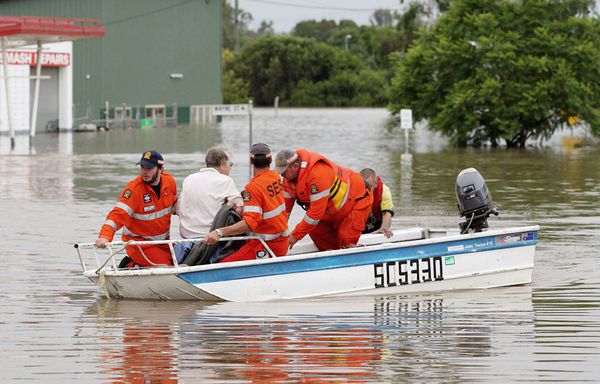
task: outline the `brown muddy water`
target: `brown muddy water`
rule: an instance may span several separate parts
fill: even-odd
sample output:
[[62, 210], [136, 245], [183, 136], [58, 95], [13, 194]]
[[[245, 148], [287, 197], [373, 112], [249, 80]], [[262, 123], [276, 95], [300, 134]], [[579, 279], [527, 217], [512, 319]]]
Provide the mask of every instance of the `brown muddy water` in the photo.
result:
[[[156, 148], [164, 154], [167, 168], [181, 185], [183, 178], [201, 167], [206, 149], [219, 143], [233, 150], [235, 164], [232, 175], [239, 189], [248, 181], [248, 130], [245, 118], [227, 118], [220, 126], [165, 128], [36, 136], [33, 150], [29, 150], [26, 137], [19, 137], [13, 152], [5, 135], [0, 141], [0, 382], [84, 383], [89, 382], [263, 382], [267, 381], [402, 382], [504, 382], [531, 381], [598, 382], [600, 378], [600, 146], [568, 147], [559, 136], [540, 147], [518, 150], [496, 149], [448, 149], [444, 139], [418, 128], [411, 139], [412, 164], [400, 163], [404, 147], [402, 131], [386, 127], [386, 111], [376, 109], [282, 110], [255, 110], [253, 139], [270, 144], [272, 148], [307, 147], [351, 168], [374, 167], [392, 190], [396, 206], [395, 227], [428, 226], [455, 228], [459, 222], [454, 191], [456, 175], [464, 168], [475, 167], [483, 174], [501, 215], [490, 220], [491, 225], [541, 224], [533, 281], [530, 286], [425, 295], [368, 297], [264, 303], [221, 303], [118, 301], [104, 299], [82, 275], [72, 243], [92, 241], [125, 183], [137, 174], [135, 163], [144, 149]], [[179, 237], [175, 219], [173, 237]]]

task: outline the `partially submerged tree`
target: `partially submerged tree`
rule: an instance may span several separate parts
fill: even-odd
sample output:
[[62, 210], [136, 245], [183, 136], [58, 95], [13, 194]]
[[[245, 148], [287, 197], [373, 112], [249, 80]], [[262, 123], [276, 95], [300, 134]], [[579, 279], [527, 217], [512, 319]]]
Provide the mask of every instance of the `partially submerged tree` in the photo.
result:
[[567, 124], [569, 117], [580, 116], [596, 135], [600, 134], [600, 22], [589, 16], [594, 2], [590, 0], [525, 0], [521, 1], [501, 0], [480, 1], [476, 0], [453, 0], [448, 10], [431, 30], [427, 32], [397, 65], [397, 73], [392, 83], [391, 110], [397, 114], [401, 108], [411, 108], [416, 120], [428, 119], [430, 128], [446, 134], [458, 145], [476, 145], [486, 140], [495, 146], [504, 140], [507, 146], [524, 146], [529, 138], [548, 137]]

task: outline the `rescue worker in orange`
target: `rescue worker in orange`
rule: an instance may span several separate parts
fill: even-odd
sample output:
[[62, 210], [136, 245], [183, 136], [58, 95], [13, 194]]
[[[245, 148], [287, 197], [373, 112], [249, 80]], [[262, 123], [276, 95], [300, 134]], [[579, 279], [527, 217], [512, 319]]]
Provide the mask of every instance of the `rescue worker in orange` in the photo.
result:
[[308, 233], [318, 250], [328, 250], [345, 248], [356, 245], [362, 232], [370, 211], [373, 198], [360, 174], [338, 165], [321, 155], [304, 149], [293, 150], [285, 149], [276, 154], [276, 169], [284, 178], [284, 194], [286, 205], [286, 210], [289, 216], [295, 201], [307, 211], [304, 218], [292, 231], [289, 242], [291, 247]]
[[[128, 183], [122, 192], [116, 205], [108, 215], [100, 231], [99, 236], [95, 243], [96, 247], [105, 248], [107, 243], [112, 241], [115, 233], [123, 226], [122, 239], [125, 243], [131, 240], [140, 241], [169, 239], [172, 210], [176, 202], [177, 196], [176, 184], [174, 178], [164, 170], [164, 161], [162, 155], [154, 150], [143, 152], [141, 159], [136, 165], [140, 165], [139, 176]], [[168, 245], [126, 246], [127, 253], [133, 263], [127, 266], [137, 265], [145, 267], [157, 265], [172, 265], [172, 258]]]
[[[257, 235], [262, 236], [268, 246], [276, 256], [283, 256], [287, 254], [289, 237], [288, 228], [288, 216], [286, 212], [280, 175], [269, 169], [272, 161], [271, 151], [267, 144], [259, 143], [252, 145], [250, 153], [250, 161], [253, 167], [253, 177], [246, 186], [242, 194], [244, 204], [242, 220], [232, 225], [214, 230], [209, 233], [205, 241], [210, 245], [215, 244], [222, 237], [242, 234]], [[225, 262], [260, 259], [269, 257], [268, 252], [259, 240], [250, 239], [237, 251], [220, 261]]]

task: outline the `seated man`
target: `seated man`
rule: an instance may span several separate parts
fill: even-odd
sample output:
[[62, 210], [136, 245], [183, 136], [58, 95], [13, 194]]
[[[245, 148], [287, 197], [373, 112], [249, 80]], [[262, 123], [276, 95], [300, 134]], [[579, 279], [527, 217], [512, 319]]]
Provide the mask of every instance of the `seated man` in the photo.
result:
[[[243, 203], [239, 192], [235, 186], [233, 179], [229, 176], [233, 163], [227, 150], [219, 147], [208, 148], [205, 159], [206, 168], [201, 169], [185, 178], [182, 185], [182, 190], [177, 203], [176, 210], [180, 220], [180, 233], [182, 238], [196, 238], [204, 236], [209, 232], [215, 217], [224, 203], [234, 207], [240, 207], [237, 211], [241, 214]], [[194, 245], [192, 242], [181, 242], [174, 245], [178, 263], [184, 261]], [[191, 262], [186, 259], [186, 263]]]
[[[211, 231], [206, 238], [206, 244], [214, 244], [223, 236], [231, 236], [245, 233], [262, 236], [266, 243], [276, 256], [284, 256], [287, 252], [289, 235], [287, 231], [288, 227], [287, 222], [288, 221], [280, 178], [277, 173], [269, 169], [272, 160], [270, 148], [265, 144], [259, 143], [252, 146], [250, 154], [250, 161], [253, 167], [253, 177], [246, 186], [242, 194], [244, 202], [244, 206], [242, 220], [232, 225]], [[248, 260], [268, 257], [267, 251], [259, 240], [250, 239], [237, 251], [224, 258], [221, 262]]]
[[[141, 159], [136, 165], [140, 165], [139, 176], [127, 184], [120, 196], [116, 205], [108, 215], [100, 231], [99, 238], [95, 241], [96, 247], [106, 248], [106, 243], [111, 242], [116, 231], [123, 227], [122, 238], [124, 242], [130, 241], [165, 240], [169, 239], [171, 219], [171, 214], [177, 198], [176, 184], [174, 178], [164, 170], [164, 163], [162, 155], [154, 150], [143, 152]], [[129, 266], [137, 265], [141, 266], [172, 265], [172, 257], [168, 245], [157, 245], [127, 246], [126, 251], [132, 262]]]
[[206, 167], [186, 177], [182, 185], [182, 190], [177, 203], [176, 210], [180, 220], [180, 233], [183, 238], [192, 238], [204, 236], [208, 233], [217, 213], [223, 204], [240, 207], [240, 214], [243, 202], [239, 192], [236, 188], [233, 179], [229, 176], [233, 164], [228, 153], [224, 148], [212, 147], [207, 152], [205, 159]]
[[360, 173], [367, 184], [368, 188], [373, 192], [373, 202], [370, 214], [365, 226], [363, 233], [382, 233], [389, 239], [393, 234], [391, 230], [391, 222], [394, 214], [392, 196], [390, 189], [384, 184], [374, 170], [370, 168], [364, 168]]

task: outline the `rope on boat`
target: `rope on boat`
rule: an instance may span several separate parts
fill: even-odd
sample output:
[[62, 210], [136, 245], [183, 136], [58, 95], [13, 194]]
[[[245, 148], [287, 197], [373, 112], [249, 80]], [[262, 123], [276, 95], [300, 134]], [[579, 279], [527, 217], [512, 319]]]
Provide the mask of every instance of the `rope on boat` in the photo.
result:
[[97, 272], [99, 276], [99, 277], [97, 285], [99, 289], [106, 297], [106, 298], [110, 300], [111, 298], [106, 287], [106, 280], [105, 273], [107, 273], [103, 270], [99, 272]]
[[121, 252], [126, 249], [126, 248], [129, 244], [132, 241], [130, 240], [120, 249], [110, 254], [109, 256], [105, 261], [95, 272], [97, 274], [99, 274], [102, 269], [113, 257]]

